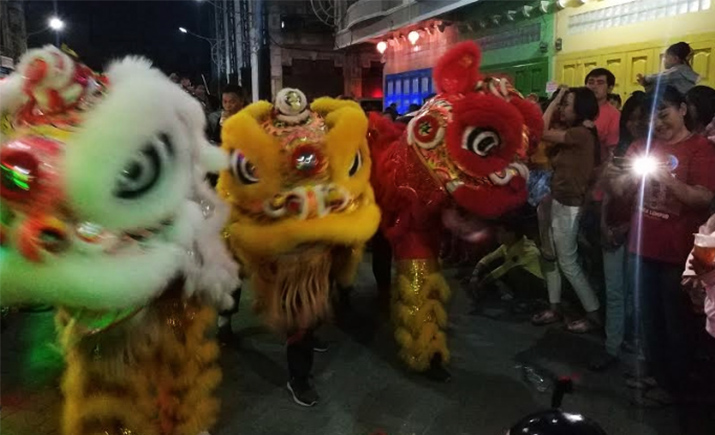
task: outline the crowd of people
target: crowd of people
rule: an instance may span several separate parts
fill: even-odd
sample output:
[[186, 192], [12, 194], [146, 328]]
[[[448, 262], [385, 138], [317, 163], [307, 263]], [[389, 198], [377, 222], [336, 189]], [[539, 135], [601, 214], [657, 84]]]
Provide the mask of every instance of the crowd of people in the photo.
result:
[[[601, 67], [589, 72], [582, 88], [561, 87], [543, 109], [544, 135], [538, 150], [532, 154], [529, 200], [533, 218], [505, 219], [496, 235], [501, 247], [479, 261], [468, 283], [468, 290], [475, 300], [495, 283], [517, 292], [531, 282], [546, 288], [549, 306], [531, 319], [534, 326], [563, 322], [572, 333], [605, 332], [603, 353], [592, 361], [589, 367], [596, 372], [614, 368], [621, 360], [623, 350], [630, 350], [639, 362], [639, 369], [627, 375], [627, 385], [635, 390], [635, 401], [645, 406], [660, 406], [690, 400], [708, 375], [698, 372], [697, 359], [712, 358], [715, 339], [705, 336], [705, 314], [711, 316], [708, 331], [715, 336], [713, 324], [715, 293], [710, 283], [715, 265], [691, 254], [694, 236], [711, 214], [715, 189], [715, 89], [697, 85], [698, 77], [690, 65], [692, 50], [684, 41], [667, 48], [664, 72], [637, 79], [646, 88], [629, 96], [619, 111], [620, 98], [614, 98], [615, 75]], [[576, 313], [562, 306], [562, 276], [566, 278], [581, 304]], [[712, 234], [713, 218], [699, 232]]]
[[[635, 354], [642, 366], [627, 379], [627, 385], [635, 389], [638, 403], [655, 406], [666, 405], [686, 398], [700, 379], [692, 370], [697, 355], [709, 354], [702, 347], [715, 345], [702, 338], [705, 293], [710, 281], [715, 281], [715, 265], [688, 258], [693, 244], [693, 235], [708, 219], [715, 193], [715, 89], [697, 85], [698, 77], [690, 65], [692, 50], [684, 41], [667, 49], [664, 72], [637, 79], [646, 89], [632, 93], [625, 101], [613, 92], [617, 80], [612, 72], [600, 67], [589, 72], [582, 87], [560, 87], [548, 102], [528, 97], [543, 108], [544, 132], [541, 145], [530, 155], [529, 213], [519, 212], [520, 218], [507, 217], [496, 224], [498, 249], [479, 260], [471, 275], [463, 281], [476, 304], [483, 293], [494, 287], [510, 297], [524, 288], [544, 288], [549, 307], [533, 315], [532, 324], [540, 326], [564, 322], [567, 331], [578, 334], [604, 332], [604, 351], [589, 364], [592, 371], [606, 371], [618, 365], [625, 350]], [[244, 98], [239, 87], [227, 86], [221, 94], [221, 109], [213, 111], [204, 85], [192, 87], [189, 80], [174, 78], [204, 105], [207, 116], [207, 136], [214, 144], [220, 144], [222, 123], [244, 106]], [[412, 105], [402, 117], [394, 104], [386, 108], [382, 115], [398, 122], [408, 122], [420, 106]], [[567, 284], [574, 292], [581, 307], [566, 309], [561, 301]], [[230, 311], [220, 316], [219, 335], [231, 337]], [[373, 260], [378, 286], [385, 287], [390, 276]], [[470, 250], [455, 238], [449, 240], [450, 256]], [[382, 249], [375, 249], [374, 258], [379, 260]], [[708, 314], [715, 315], [711, 300]], [[708, 329], [715, 335], [715, 322]]]

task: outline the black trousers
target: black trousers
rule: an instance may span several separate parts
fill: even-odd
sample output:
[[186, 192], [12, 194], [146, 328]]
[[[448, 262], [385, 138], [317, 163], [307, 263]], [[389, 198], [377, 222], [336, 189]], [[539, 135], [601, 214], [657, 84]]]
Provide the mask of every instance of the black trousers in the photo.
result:
[[392, 254], [392, 250], [389, 242], [381, 231], [378, 231], [372, 239], [372, 270], [379, 290], [385, 290], [389, 292], [391, 284]]
[[223, 317], [230, 317], [235, 314], [239, 311], [240, 300], [241, 298], [242, 289], [239, 285], [238, 289], [237, 287], [232, 294], [232, 297], [234, 301], [234, 305], [231, 309], [220, 312], [219, 315]]
[[312, 369], [314, 356], [313, 345], [313, 329], [301, 331], [290, 336], [287, 341], [287, 359], [289, 374], [291, 379], [295, 379], [306, 380], [310, 377]]
[[637, 256], [631, 256], [630, 261], [635, 280], [634, 285], [637, 304], [636, 311], [639, 315], [643, 329], [641, 336], [644, 340], [646, 361], [659, 385], [674, 394], [683, 393], [687, 387], [686, 381], [692, 367], [694, 343], [694, 318], [689, 308], [690, 302], [688, 297], [681, 287], [682, 266], [652, 260]]

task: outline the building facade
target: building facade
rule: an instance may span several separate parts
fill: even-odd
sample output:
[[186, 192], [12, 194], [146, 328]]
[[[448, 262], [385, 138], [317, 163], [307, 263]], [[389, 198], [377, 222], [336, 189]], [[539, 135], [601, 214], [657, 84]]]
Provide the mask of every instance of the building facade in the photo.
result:
[[703, 85], [715, 86], [715, 10], [712, 0], [533, 0], [522, 1], [450, 0], [439, 1], [407, 0], [359, 0], [350, 3], [336, 33], [336, 46], [340, 48], [370, 45], [383, 54], [385, 106], [395, 102], [400, 112], [407, 110], [410, 104], [421, 104], [423, 98], [434, 92], [431, 76], [431, 69], [439, 57], [454, 43], [465, 40], [476, 40], [483, 50], [482, 71], [508, 77], [523, 94], [546, 95], [547, 84], [583, 85], [585, 76], [595, 67], [609, 68], [617, 78], [615, 91], [625, 98], [640, 87], [636, 80], [638, 74], [650, 74], [660, 71], [665, 50], [671, 43], [686, 41], [694, 48], [693, 67], [701, 76]]
[[604, 67], [612, 71], [616, 77], [615, 92], [626, 98], [634, 91], [643, 89], [636, 80], [638, 74], [648, 75], [662, 70], [662, 60], [667, 47], [681, 40], [689, 43], [694, 50], [692, 67], [701, 77], [701, 84], [715, 88], [715, 9], [710, 0], [605, 0], [559, 11], [555, 17], [555, 31], [556, 41], [561, 48], [555, 56], [555, 81], [569, 85], [583, 85], [585, 75], [595, 67]]
[[22, 1], [16, 0], [4, 0], [0, 2], [0, 76], [8, 74], [17, 60], [27, 49], [27, 37], [23, 5]]
[[455, 43], [466, 40], [476, 40], [483, 49], [482, 70], [487, 73], [508, 77], [522, 93], [545, 95], [547, 82], [551, 79], [554, 51], [554, 2], [514, 1], [505, 2], [477, 1], [457, 1], [427, 2], [411, 0], [385, 1], [358, 0], [349, 7], [336, 37], [336, 46], [354, 46], [360, 44], [375, 44], [376, 49], [382, 49], [382, 60], [384, 64], [384, 105], [396, 104], [400, 112], [406, 112], [412, 104], [421, 105], [424, 98], [435, 92], [431, 78], [432, 68], [438, 59]]

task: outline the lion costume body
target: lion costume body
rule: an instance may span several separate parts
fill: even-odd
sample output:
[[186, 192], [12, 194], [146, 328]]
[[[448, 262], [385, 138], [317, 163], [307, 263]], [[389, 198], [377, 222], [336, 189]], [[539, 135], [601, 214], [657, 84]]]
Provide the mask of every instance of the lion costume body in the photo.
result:
[[17, 72], [0, 84], [0, 112], [4, 113], [0, 155], [2, 173], [0, 259], [2, 304], [47, 303], [57, 306], [57, 325], [67, 367], [62, 384], [64, 403], [62, 431], [65, 435], [195, 435], [206, 432], [215, 422], [219, 406], [212, 393], [222, 377], [216, 363], [219, 347], [205, 335], [215, 318], [213, 306], [224, 307], [231, 304], [230, 293], [238, 283], [238, 269], [220, 235], [229, 210], [202, 180], [206, 172], [222, 169], [229, 162], [221, 151], [208, 145], [203, 137], [204, 117], [200, 105], [143, 59], [131, 57], [111, 64], [106, 75], [98, 75], [55, 47], [29, 51], [20, 62]]
[[367, 119], [357, 103], [326, 98], [317, 99], [309, 108], [302, 91], [285, 89], [278, 93], [275, 106], [267, 102], [255, 102], [225, 122], [222, 134], [223, 148], [231, 154], [231, 169], [220, 172], [217, 190], [232, 205], [231, 224], [227, 227], [231, 248], [249, 274], [256, 297], [255, 309], [274, 330], [288, 334], [311, 328], [329, 316], [329, 296], [332, 282], [347, 286], [354, 276], [366, 242], [376, 232], [380, 216], [369, 181], [371, 163], [366, 139]]
[[527, 196], [526, 183], [529, 171], [523, 163], [529, 147], [537, 141], [543, 127], [539, 107], [525, 100], [505, 81], [481, 76], [479, 71], [480, 51], [476, 43], [466, 42], [455, 46], [440, 59], [434, 70], [434, 79], [439, 92], [419, 110], [404, 131], [378, 115], [371, 116], [370, 145], [373, 158], [373, 186], [383, 214], [381, 229], [391, 246], [396, 263], [396, 276], [394, 280], [392, 313], [396, 328], [395, 336], [400, 348], [400, 356], [411, 369], [422, 371], [448, 363], [450, 356], [446, 341], [447, 313], [444, 306], [449, 298], [449, 287], [441, 273], [438, 261], [443, 225], [443, 214], [456, 211], [482, 219], [494, 219], [525, 204]]

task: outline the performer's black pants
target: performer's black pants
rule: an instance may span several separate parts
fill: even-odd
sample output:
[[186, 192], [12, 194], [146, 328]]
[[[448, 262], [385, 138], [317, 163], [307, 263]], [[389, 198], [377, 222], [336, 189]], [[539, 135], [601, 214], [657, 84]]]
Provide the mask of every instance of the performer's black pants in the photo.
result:
[[307, 330], [298, 332], [289, 337], [287, 341], [287, 359], [290, 378], [295, 379], [307, 380], [311, 374], [314, 354], [313, 349], [313, 328]]
[[379, 290], [385, 290], [389, 291], [391, 284], [392, 250], [389, 242], [381, 231], [378, 231], [372, 239], [372, 269]]
[[232, 294], [232, 297], [234, 301], [234, 305], [231, 309], [219, 312], [219, 315], [223, 317], [230, 317], [235, 314], [238, 313], [239, 309], [240, 302], [242, 289], [239, 285]]

